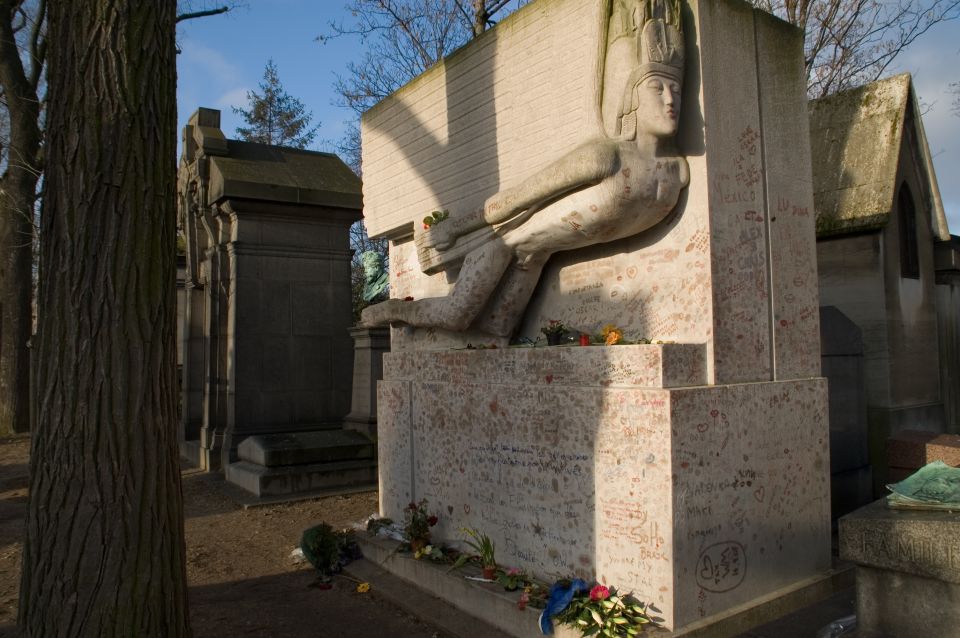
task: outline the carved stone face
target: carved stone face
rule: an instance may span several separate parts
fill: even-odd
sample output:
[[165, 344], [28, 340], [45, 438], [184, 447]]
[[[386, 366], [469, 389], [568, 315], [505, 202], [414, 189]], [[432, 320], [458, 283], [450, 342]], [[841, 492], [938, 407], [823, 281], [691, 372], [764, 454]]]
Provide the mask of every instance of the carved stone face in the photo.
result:
[[635, 88], [638, 106], [636, 113], [638, 133], [646, 133], [658, 138], [671, 137], [677, 133], [681, 96], [681, 87], [678, 81], [665, 75], [653, 74], [644, 78]]

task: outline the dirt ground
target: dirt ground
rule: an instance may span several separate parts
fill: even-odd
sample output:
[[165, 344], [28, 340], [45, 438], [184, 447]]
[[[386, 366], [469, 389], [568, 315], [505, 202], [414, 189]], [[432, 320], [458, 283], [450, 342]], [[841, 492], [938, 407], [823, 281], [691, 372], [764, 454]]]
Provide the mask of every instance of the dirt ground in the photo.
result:
[[[310, 566], [294, 565], [289, 557], [304, 529], [323, 521], [340, 528], [362, 520], [376, 510], [377, 498], [375, 491], [282, 505], [245, 509], [229, 496], [230, 491], [219, 477], [187, 469], [183, 473], [190, 614], [195, 637], [242, 636], [277, 638], [371, 636], [444, 638], [442, 633], [379, 597], [375, 588], [367, 594], [356, 593], [356, 583], [345, 577], [337, 577], [331, 590], [322, 590], [311, 586], [316, 579]], [[23, 526], [27, 499], [29, 442], [27, 438], [0, 439], [0, 637], [15, 636]]]

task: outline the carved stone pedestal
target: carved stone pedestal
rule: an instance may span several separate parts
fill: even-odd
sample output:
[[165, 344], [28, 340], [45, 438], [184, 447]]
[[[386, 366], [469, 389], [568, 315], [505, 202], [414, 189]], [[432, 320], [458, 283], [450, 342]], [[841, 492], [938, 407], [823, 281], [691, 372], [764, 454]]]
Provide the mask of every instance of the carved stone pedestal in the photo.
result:
[[884, 498], [843, 517], [840, 522], [840, 558], [856, 564], [858, 635], [863, 638], [949, 636], [957, 635], [960, 624], [960, 514], [949, 512], [892, 510], [886, 507]]
[[346, 429], [356, 430], [372, 436], [376, 436], [377, 410], [377, 382], [383, 378], [383, 354], [390, 351], [390, 328], [375, 328], [353, 327], [349, 332], [354, 341], [354, 358], [352, 400], [351, 411], [344, 419], [344, 425]]
[[703, 346], [675, 344], [602, 347], [553, 347], [501, 350], [387, 354], [379, 397], [379, 453], [382, 515], [400, 520], [407, 504], [425, 498], [441, 520], [433, 535], [439, 540], [458, 541], [461, 527], [477, 528], [495, 540], [500, 564], [519, 567], [549, 581], [575, 575], [630, 591], [661, 609], [668, 628], [682, 628], [803, 583], [830, 569], [829, 462], [824, 379], [707, 386]]

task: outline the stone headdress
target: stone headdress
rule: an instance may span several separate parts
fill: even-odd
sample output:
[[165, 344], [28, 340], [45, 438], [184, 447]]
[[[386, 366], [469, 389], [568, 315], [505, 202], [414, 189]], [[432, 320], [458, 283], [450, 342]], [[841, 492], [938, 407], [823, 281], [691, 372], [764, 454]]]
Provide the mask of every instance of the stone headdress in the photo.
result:
[[625, 86], [618, 119], [621, 134], [626, 135], [632, 139], [636, 133], [636, 110], [638, 106], [635, 87], [648, 76], [653, 74], [662, 75], [681, 82], [684, 68], [684, 49], [680, 0], [642, 0], [638, 9], [637, 20], [638, 32], [637, 53], [638, 63], [631, 73]]

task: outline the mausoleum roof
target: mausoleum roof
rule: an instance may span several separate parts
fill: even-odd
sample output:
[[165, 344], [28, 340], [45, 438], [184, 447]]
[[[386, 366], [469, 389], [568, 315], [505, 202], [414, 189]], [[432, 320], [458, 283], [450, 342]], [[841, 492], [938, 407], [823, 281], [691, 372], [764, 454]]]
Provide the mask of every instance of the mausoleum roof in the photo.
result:
[[210, 176], [209, 203], [229, 198], [263, 200], [274, 202], [333, 207], [360, 210], [362, 206], [361, 181], [339, 157], [331, 154], [228, 139], [226, 155], [210, 156]]
[[816, 212], [816, 228], [818, 237], [879, 229], [885, 226], [893, 209], [898, 185], [898, 167], [906, 126], [913, 126], [918, 148], [916, 154], [930, 194], [931, 226], [937, 239], [950, 239], [939, 190], [910, 75], [902, 74], [809, 102], [814, 195]]

